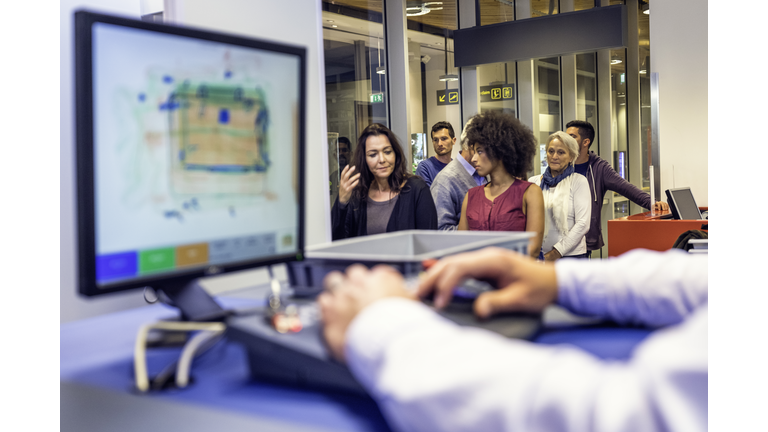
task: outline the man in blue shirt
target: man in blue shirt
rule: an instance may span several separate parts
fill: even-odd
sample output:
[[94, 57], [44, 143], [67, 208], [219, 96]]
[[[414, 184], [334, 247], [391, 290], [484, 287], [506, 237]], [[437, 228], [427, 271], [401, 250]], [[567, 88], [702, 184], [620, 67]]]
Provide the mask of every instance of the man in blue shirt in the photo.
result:
[[466, 138], [466, 133], [470, 125], [471, 119], [463, 129], [460, 142], [461, 148], [460, 156], [452, 161], [441, 171], [435, 177], [431, 185], [430, 190], [438, 213], [438, 230], [456, 231], [460, 217], [464, 196], [470, 188], [483, 185], [487, 182], [486, 178], [480, 176], [471, 162], [474, 152]]
[[431, 186], [433, 180], [442, 169], [446, 167], [451, 160], [451, 152], [456, 140], [454, 130], [452, 126], [449, 122], [442, 121], [435, 124], [431, 130], [431, 137], [436, 155], [426, 160], [420, 162], [416, 170], [416, 174], [424, 180], [428, 186]]

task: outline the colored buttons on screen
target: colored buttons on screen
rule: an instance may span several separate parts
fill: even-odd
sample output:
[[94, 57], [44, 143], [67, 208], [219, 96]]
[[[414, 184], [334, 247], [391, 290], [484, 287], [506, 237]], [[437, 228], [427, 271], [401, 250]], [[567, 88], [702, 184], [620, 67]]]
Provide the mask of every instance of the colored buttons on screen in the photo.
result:
[[164, 248], [139, 251], [139, 270], [141, 274], [173, 269], [175, 266], [175, 248], [171, 247], [169, 248]]
[[137, 273], [137, 253], [133, 251], [98, 256], [96, 262], [96, 279], [99, 281], [106, 281], [135, 276]]
[[207, 243], [202, 243], [198, 244], [195, 244], [176, 247], [176, 264], [179, 266], [186, 266], [203, 265], [207, 264], [209, 260], [208, 245]]

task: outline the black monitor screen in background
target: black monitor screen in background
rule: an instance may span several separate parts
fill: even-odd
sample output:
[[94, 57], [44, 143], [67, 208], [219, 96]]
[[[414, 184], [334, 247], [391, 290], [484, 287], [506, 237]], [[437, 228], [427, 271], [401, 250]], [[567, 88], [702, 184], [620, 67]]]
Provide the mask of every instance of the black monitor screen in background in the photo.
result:
[[80, 292], [87, 295], [186, 280], [206, 275], [297, 259], [303, 253], [303, 176], [305, 81], [305, 48], [186, 28], [143, 22], [85, 12], [75, 13], [76, 43], [78, 231]]
[[690, 188], [679, 188], [677, 189], [671, 189], [667, 190], [668, 200], [669, 204], [675, 215], [676, 219], [687, 220], [697, 220], [702, 219], [701, 213], [696, 203]]

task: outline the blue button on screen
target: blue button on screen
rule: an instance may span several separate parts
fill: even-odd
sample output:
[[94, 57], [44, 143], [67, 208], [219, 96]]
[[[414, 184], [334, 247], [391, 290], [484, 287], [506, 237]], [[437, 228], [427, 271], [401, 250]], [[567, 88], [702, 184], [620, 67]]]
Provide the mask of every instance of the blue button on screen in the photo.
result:
[[98, 282], [104, 282], [122, 278], [132, 277], [137, 275], [138, 264], [137, 253], [134, 251], [130, 252], [111, 254], [98, 256], [96, 262], [96, 278]]

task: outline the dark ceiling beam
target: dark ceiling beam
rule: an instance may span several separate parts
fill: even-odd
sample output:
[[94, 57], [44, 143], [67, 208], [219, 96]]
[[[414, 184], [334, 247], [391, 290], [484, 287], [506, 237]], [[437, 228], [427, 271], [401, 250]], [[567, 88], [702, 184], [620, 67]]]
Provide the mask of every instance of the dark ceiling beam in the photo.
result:
[[484, 26], [467, 28], [454, 31], [455, 67], [474, 66], [484, 64], [552, 57], [615, 48], [626, 47], [628, 39], [627, 30], [627, 13], [625, 5], [615, 5], [573, 12], [563, 13]]

